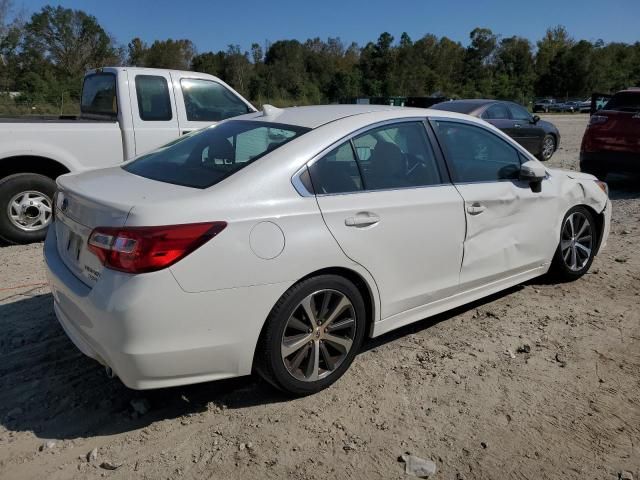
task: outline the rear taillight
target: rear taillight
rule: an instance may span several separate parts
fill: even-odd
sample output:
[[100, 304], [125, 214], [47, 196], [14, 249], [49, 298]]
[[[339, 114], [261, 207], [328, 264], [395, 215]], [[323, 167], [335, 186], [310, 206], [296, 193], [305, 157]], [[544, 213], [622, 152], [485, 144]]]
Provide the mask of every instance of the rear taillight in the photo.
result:
[[192, 252], [217, 235], [227, 226], [227, 222], [209, 222], [202, 223], [149, 227], [123, 227], [119, 228], [105, 227], [99, 227], [94, 229], [88, 239], [88, 247], [101, 261], [103, 265], [111, 269], [132, 273], [142, 273], [156, 271], [172, 265]]
[[608, 121], [608, 117], [603, 115], [592, 115], [589, 122], [589, 126], [601, 124], [605, 123]]

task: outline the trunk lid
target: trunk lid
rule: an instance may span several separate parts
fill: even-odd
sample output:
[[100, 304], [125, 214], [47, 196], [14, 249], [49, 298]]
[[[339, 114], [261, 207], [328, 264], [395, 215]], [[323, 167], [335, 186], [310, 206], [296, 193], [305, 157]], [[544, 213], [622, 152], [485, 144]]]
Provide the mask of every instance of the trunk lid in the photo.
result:
[[53, 226], [56, 230], [58, 251], [64, 263], [75, 276], [88, 286], [92, 287], [99, 279], [104, 268], [97, 256], [88, 249], [87, 244], [90, 234], [95, 227], [119, 227], [124, 226], [134, 206], [148, 204], [159, 205], [165, 201], [171, 201], [185, 196], [185, 192], [167, 185], [131, 174], [118, 167], [94, 170], [78, 174], [65, 175], [58, 178], [58, 191], [55, 204], [55, 221]]

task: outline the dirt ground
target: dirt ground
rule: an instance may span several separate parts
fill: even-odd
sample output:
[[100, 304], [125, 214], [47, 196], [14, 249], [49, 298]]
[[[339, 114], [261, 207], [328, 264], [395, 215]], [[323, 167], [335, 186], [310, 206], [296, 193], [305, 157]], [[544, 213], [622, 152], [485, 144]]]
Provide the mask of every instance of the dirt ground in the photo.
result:
[[[345, 376], [330, 389], [305, 399], [289, 400], [253, 378], [137, 393], [106, 377], [103, 368], [77, 351], [55, 320], [43, 270], [41, 245], [0, 247], [0, 479], [61, 478], [309, 478], [400, 479], [408, 477], [397, 457], [407, 451], [437, 463], [436, 479], [607, 479], [640, 478], [640, 257], [636, 255], [640, 237], [640, 189], [635, 178], [609, 178], [613, 203], [613, 224], [608, 246], [594, 261], [591, 272], [575, 283], [555, 285], [542, 278], [450, 313], [431, 318], [369, 342]], [[587, 115], [552, 116], [562, 135], [562, 144], [549, 164], [571, 169], [577, 166], [579, 143], [587, 121]]]

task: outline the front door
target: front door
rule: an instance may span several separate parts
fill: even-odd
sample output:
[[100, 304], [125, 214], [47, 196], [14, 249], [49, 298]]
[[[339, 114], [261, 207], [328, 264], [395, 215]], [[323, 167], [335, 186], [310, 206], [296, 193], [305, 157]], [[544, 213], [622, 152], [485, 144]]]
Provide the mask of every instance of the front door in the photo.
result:
[[460, 278], [461, 289], [466, 290], [535, 268], [549, 262], [559, 240], [559, 232], [555, 231], [557, 211], [554, 207], [557, 196], [553, 186], [548, 180], [544, 180], [541, 193], [534, 193], [529, 184], [519, 180], [519, 176], [522, 154], [504, 139], [485, 128], [467, 123], [442, 119], [432, 121], [452, 173], [454, 184], [464, 199], [464, 211], [467, 227]]
[[367, 269], [375, 280], [381, 297], [381, 318], [385, 318], [445, 297], [457, 291], [465, 227], [462, 199], [453, 185], [448, 182], [429, 142], [424, 124], [420, 121], [387, 124], [359, 135], [337, 147], [309, 167], [319, 206], [326, 224], [347, 256]]
[[541, 153], [543, 140], [545, 133], [541, 127], [537, 126], [529, 112], [521, 106], [511, 102], [506, 103], [510, 111], [512, 120], [512, 128], [509, 134], [519, 143], [530, 152], [537, 155]]

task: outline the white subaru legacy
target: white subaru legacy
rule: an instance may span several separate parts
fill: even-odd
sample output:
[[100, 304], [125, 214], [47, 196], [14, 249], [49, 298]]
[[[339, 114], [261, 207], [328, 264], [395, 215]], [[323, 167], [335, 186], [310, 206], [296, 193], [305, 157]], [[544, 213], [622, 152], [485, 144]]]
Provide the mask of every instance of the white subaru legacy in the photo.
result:
[[237, 117], [187, 136], [120, 166], [59, 177], [54, 222], [47, 235], [44, 251], [57, 319], [80, 350], [104, 365], [132, 389], [147, 389], [215, 380], [257, 372], [278, 388], [295, 395], [310, 394], [331, 385], [348, 369], [364, 340], [518, 284], [552, 270], [559, 280], [574, 280], [584, 274], [607, 239], [611, 213], [606, 184], [587, 174], [546, 168], [517, 143], [482, 120], [451, 112], [380, 106], [339, 106], [279, 109], [265, 105], [264, 111]]

